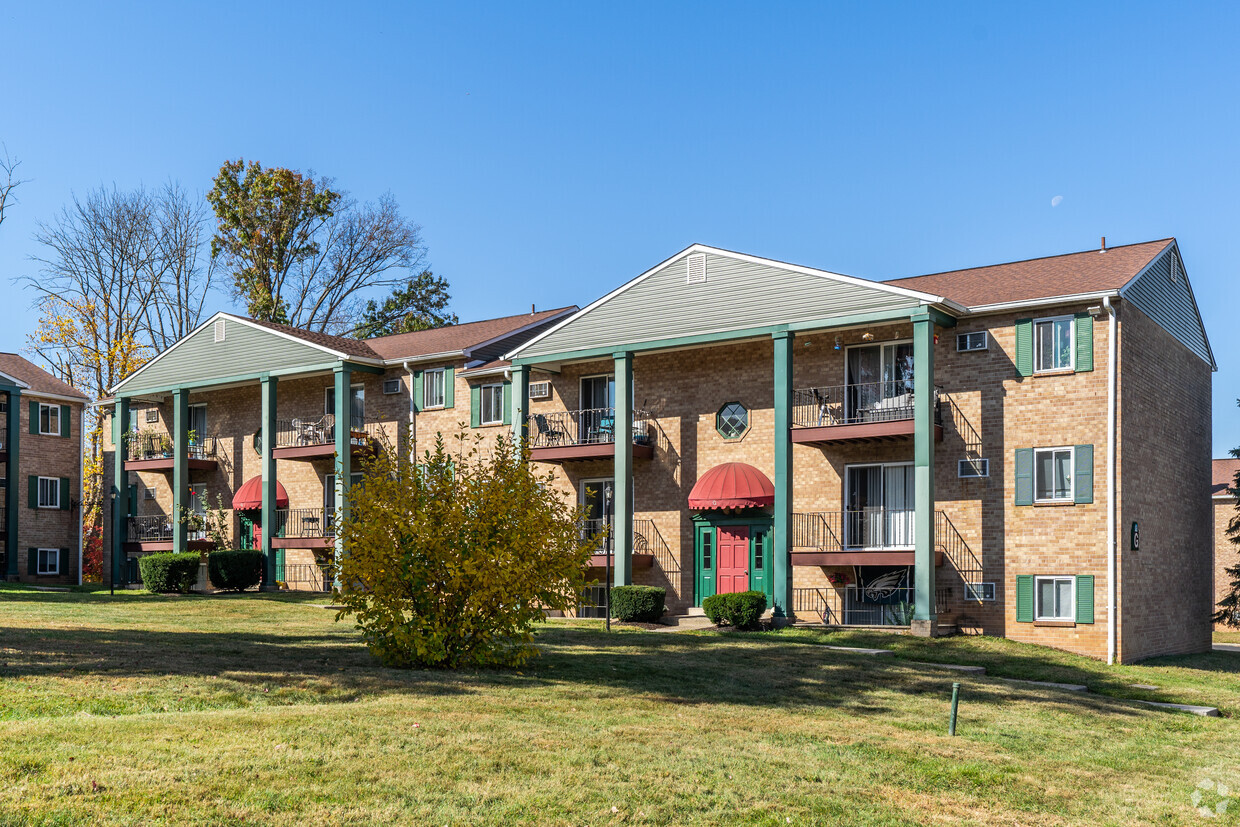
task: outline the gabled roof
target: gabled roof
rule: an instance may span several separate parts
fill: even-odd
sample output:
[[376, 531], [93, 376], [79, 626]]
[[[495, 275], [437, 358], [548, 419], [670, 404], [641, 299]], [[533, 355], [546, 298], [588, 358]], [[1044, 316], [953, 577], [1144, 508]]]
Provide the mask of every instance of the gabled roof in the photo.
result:
[[16, 353], [0, 352], [0, 374], [14, 381], [18, 387], [35, 395], [44, 394], [87, 401], [88, 397], [80, 391], [49, 373]]
[[1211, 494], [1213, 498], [1222, 499], [1235, 499], [1226, 491], [1235, 481], [1236, 474], [1240, 469], [1240, 459], [1234, 458], [1226, 458], [1222, 459], [1213, 459], [1212, 464], [1212, 481]]
[[526, 329], [574, 312], [579, 308], [573, 306], [459, 324], [426, 330], [380, 337], [366, 340], [366, 345], [382, 358], [390, 361], [453, 353], [462, 353], [517, 334]]
[[991, 305], [1113, 291], [1123, 288], [1161, 254], [1175, 243], [1173, 238], [1155, 241], [1026, 260], [891, 280], [882, 283], [943, 295], [971, 308]]
[[381, 358], [369, 345], [366, 340], [332, 335], [303, 329], [281, 324], [228, 314], [221, 314], [240, 321], [244, 321], [280, 333], [297, 338], [316, 346], [357, 358], [366, 359], [376, 359]]

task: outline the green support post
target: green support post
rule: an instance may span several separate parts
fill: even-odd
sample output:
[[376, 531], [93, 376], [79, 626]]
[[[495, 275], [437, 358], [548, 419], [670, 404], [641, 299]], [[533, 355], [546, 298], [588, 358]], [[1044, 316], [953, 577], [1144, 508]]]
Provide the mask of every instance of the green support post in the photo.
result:
[[632, 584], [633, 514], [633, 402], [632, 398], [633, 380], [632, 354], [627, 352], [613, 353], [615, 376], [614, 440], [613, 523], [612, 547], [614, 551], [615, 566], [613, 585], [620, 586]]
[[[335, 494], [335, 509], [334, 525], [338, 527], [347, 519], [348, 507], [345, 492], [352, 475], [351, 428], [351, 402], [350, 398], [351, 378], [351, 366], [343, 361], [334, 368], [334, 404], [336, 461]], [[337, 530], [335, 541], [335, 558], [337, 563], [343, 560], [345, 553], [343, 542]], [[341, 582], [337, 573], [335, 588], [340, 589]]]
[[11, 387], [7, 389], [7, 422], [4, 447], [7, 455], [6, 466], [6, 477], [8, 481], [5, 491], [5, 534], [6, 576], [10, 579], [14, 579], [20, 574], [18, 545], [19, 499], [18, 492], [22, 489], [18, 482], [18, 474], [20, 454], [20, 444], [21, 394], [19, 388]]
[[511, 419], [514, 438], [520, 442], [526, 440], [528, 433], [527, 417], [529, 412], [529, 368], [525, 366], [514, 366], [511, 371], [512, 378], [511, 385]]
[[936, 632], [935, 579], [935, 492], [934, 488], [935, 450], [934, 321], [929, 314], [913, 317], [915, 457], [914, 608], [911, 632], [921, 636], [934, 636]]
[[187, 552], [187, 527], [184, 519], [189, 507], [189, 491], [190, 485], [188, 460], [189, 456], [188, 437], [189, 412], [188, 407], [188, 390], [178, 389], [173, 394], [173, 552]]
[[[110, 495], [112, 514], [112, 586], [126, 586], [125, 556], [124, 545], [127, 538], [127, 529], [126, 514], [128, 507], [128, 477], [125, 467], [127, 456], [127, 438], [130, 426], [130, 413], [129, 400], [123, 397], [116, 399], [113, 424], [114, 430], [114, 471], [112, 488]], [[9, 490], [14, 487], [10, 483]]]
[[794, 616], [790, 603], [792, 583], [791, 550], [792, 498], [792, 445], [791, 441], [793, 336], [789, 331], [773, 333], [774, 355], [774, 486], [775, 494], [773, 511], [772, 550], [773, 618], [786, 622]]
[[274, 445], [277, 427], [277, 387], [278, 381], [276, 377], [264, 376], [261, 380], [261, 425], [263, 436], [261, 461], [262, 483], [262, 530], [263, 573], [262, 590], [275, 589], [275, 581], [282, 578], [282, 561], [276, 558], [282, 555], [282, 551], [273, 548], [272, 539], [277, 534], [277, 485], [276, 462], [274, 455]]

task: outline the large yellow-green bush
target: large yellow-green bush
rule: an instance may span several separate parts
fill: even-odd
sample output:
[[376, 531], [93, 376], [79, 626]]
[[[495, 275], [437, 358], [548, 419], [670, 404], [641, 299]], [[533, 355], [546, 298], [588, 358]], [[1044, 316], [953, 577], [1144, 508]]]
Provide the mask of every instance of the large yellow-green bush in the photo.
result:
[[534, 654], [533, 627], [546, 611], [574, 609], [584, 586], [585, 565], [594, 546], [578, 530], [579, 513], [551, 484], [551, 476], [532, 473], [526, 449], [510, 438], [500, 437], [484, 455], [479, 440], [457, 435], [450, 451], [441, 437], [415, 466], [389, 446], [362, 463], [363, 480], [345, 493], [351, 512], [337, 527], [346, 552], [339, 562], [341, 612], [337, 619], [352, 615], [373, 654], [387, 666], [455, 668], [484, 665], [518, 665]]

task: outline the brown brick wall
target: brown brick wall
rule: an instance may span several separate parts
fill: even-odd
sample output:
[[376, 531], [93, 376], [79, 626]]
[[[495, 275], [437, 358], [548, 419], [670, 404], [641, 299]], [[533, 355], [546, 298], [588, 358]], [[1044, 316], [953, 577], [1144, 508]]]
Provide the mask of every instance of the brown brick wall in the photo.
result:
[[[1226, 569], [1240, 564], [1240, 548], [1226, 532], [1231, 520], [1237, 516], [1236, 502], [1234, 498], [1212, 498], [1213, 524], [1212, 522], [1214, 555], [1213, 584], [1214, 601], [1216, 605], [1231, 589], [1231, 578], [1226, 574]], [[1220, 625], [1216, 628], [1226, 628]]]
[[[19, 457], [17, 472], [6, 481], [12, 495], [18, 498], [18, 535], [17, 539], [18, 579], [25, 582], [54, 584], [77, 583], [79, 567], [79, 528], [81, 516], [81, 429], [83, 406], [80, 402], [70, 404], [70, 436], [66, 437], [30, 434], [29, 402], [36, 401], [59, 406], [68, 403], [23, 394], [17, 407], [20, 418]], [[70, 479], [71, 508], [64, 510], [31, 509], [29, 501], [29, 476], [66, 477]], [[28, 561], [31, 548], [64, 548], [69, 550], [59, 576], [29, 576]]]

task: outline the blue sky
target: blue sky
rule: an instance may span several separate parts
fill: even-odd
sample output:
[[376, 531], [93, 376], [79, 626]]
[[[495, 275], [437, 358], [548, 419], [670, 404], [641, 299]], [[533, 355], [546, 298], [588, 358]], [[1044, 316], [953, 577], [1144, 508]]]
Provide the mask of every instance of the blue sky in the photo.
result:
[[[34, 275], [32, 233], [73, 195], [100, 185], [156, 186], [170, 179], [203, 193], [223, 160], [239, 157], [326, 174], [362, 200], [389, 190], [423, 227], [433, 268], [452, 281], [455, 311], [465, 320], [591, 300], [685, 246], [701, 242], [869, 278], [887, 278], [1064, 252], [1176, 235], [1220, 366], [1214, 385], [1215, 456], [1240, 443], [1240, 326], [1232, 322], [1240, 235], [1236, 230], [1240, 5], [1070, 4], [725, 3], [360, 4], [298, 3], [6, 4], [0, 16], [6, 52], [0, 93], [0, 139], [22, 162], [21, 202], [0, 230], [0, 276]], [[1, 349], [20, 349], [35, 323], [27, 295], [14, 288], [0, 305]]]

